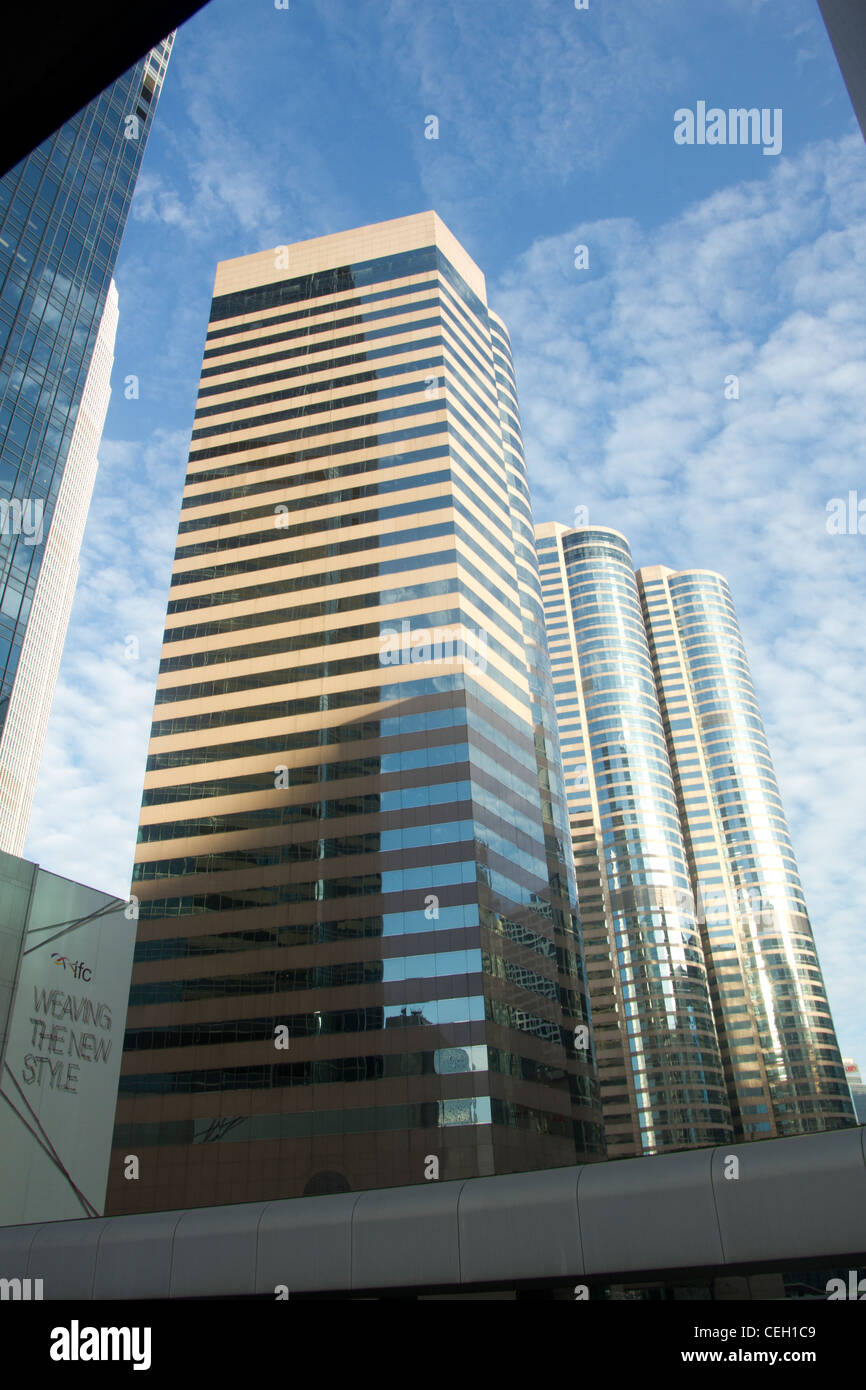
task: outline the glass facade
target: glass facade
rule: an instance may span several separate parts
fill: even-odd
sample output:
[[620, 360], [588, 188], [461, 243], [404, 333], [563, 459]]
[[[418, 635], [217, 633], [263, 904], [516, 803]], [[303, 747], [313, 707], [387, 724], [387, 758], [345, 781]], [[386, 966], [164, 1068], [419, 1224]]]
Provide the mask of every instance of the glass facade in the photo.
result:
[[627, 540], [614, 530], [546, 523], [535, 530], [572, 834], [608, 1152], [611, 1157], [849, 1127], [854, 1116], [786, 821], [730, 591], [722, 576], [702, 571], [676, 573], [664, 567], [642, 568], [635, 576]]
[[[113, 269], [173, 41], [170, 36], [0, 179], [0, 735], [2, 739], [28, 623], [84, 389], [104, 315]], [[16, 801], [32, 796], [30, 785], [14, 790]]]
[[[603, 1135], [592, 1051], [576, 1043], [589, 1022], [567, 817], [510, 347], [504, 325], [487, 308], [483, 275], [432, 212], [222, 263], [217, 273], [171, 587], [134, 875], [139, 925], [109, 1193], [110, 1211], [145, 1210], [385, 1186], [554, 1166], [603, 1157]], [[140, 1183], [122, 1180], [123, 1155], [149, 1148]]]
[[854, 1115], [781, 798], [729, 586], [721, 576], [707, 571], [674, 572], [657, 566], [639, 571], [638, 581], [680, 807], [692, 881], [703, 928], [722, 1052], [737, 1138], [787, 1136], [854, 1124]]
[[665, 735], [629, 547], [619, 534], [602, 528], [573, 531], [548, 523], [537, 528], [537, 542], [573, 842], [608, 1151], [611, 1157], [648, 1154], [695, 1145], [725, 1143], [731, 1136], [731, 1121], [701, 939], [696, 919]]

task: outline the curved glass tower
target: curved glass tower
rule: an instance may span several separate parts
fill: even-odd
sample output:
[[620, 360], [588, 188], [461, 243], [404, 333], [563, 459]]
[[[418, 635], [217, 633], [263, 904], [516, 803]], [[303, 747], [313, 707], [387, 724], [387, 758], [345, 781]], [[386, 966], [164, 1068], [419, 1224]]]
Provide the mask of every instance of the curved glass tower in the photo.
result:
[[843, 1127], [855, 1120], [791, 841], [730, 590], [723, 576], [706, 571], [675, 572], [663, 567], [641, 568], [638, 580], [669, 745], [691, 873], [704, 930], [722, 1051], [737, 1138], [771, 1137]]
[[667, 1149], [726, 1142], [731, 1136], [731, 1121], [700, 933], [696, 919], [665, 734], [629, 546], [620, 534], [602, 527], [572, 530], [546, 523], [536, 533], [569, 808], [608, 1149], [611, 1156], [658, 1153]]

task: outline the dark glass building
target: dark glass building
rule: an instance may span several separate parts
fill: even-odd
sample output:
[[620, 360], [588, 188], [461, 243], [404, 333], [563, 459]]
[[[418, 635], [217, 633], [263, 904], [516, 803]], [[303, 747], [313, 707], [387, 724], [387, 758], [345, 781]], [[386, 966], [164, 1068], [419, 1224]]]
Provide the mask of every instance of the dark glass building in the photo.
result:
[[[508, 333], [487, 305], [483, 275], [433, 212], [222, 262], [217, 273], [170, 594], [134, 874], [139, 923], [108, 1200], [112, 1212], [237, 1202], [551, 1167], [604, 1156], [589, 1029], [569, 835]], [[142, 1157], [139, 1181], [124, 1180], [126, 1155]]]
[[[81, 401], [98, 337], [120, 243], [173, 41], [169, 37], [0, 179], [0, 775], [0, 849], [19, 851], [34, 789], [32, 776], [19, 777], [4, 748], [4, 735], [21, 654]], [[45, 685], [53, 685], [51, 666], [54, 643], [45, 641]]]

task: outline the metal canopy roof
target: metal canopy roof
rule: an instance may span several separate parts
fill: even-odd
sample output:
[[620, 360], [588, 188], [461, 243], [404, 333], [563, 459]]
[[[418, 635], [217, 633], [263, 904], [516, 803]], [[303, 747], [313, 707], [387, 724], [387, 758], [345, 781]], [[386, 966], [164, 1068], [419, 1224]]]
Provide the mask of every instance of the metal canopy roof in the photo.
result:
[[866, 1253], [866, 1160], [863, 1127], [822, 1134], [510, 1175], [325, 1196], [0, 1228], [0, 1278], [42, 1278], [45, 1299], [131, 1299], [271, 1295], [279, 1285], [296, 1294], [494, 1287], [525, 1281], [567, 1281], [662, 1271], [808, 1263]]

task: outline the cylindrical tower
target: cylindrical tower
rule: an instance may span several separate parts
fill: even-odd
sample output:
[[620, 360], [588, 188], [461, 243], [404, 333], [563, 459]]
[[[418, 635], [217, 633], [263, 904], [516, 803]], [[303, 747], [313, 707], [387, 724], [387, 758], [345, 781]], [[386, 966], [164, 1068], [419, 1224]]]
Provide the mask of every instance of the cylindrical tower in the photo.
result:
[[666, 742], [629, 546], [620, 534], [602, 527], [571, 530], [550, 524], [536, 529], [577, 873], [581, 915], [609, 1153], [614, 1156], [725, 1142], [731, 1137], [731, 1122], [700, 934], [695, 920], [686, 858]]
[[657, 567], [640, 571], [638, 577], [677, 788], [692, 879], [699, 908], [736, 1135], [747, 1139], [816, 1131], [854, 1123], [854, 1117], [788, 827], [729, 586], [721, 575], [706, 571], [675, 572]]

